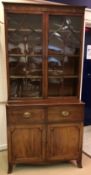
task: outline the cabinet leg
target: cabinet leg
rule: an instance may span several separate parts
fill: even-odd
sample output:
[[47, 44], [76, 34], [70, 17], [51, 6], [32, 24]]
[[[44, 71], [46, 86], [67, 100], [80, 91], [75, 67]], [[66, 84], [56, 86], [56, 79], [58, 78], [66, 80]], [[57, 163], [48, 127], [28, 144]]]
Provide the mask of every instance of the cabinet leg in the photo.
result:
[[82, 168], [82, 159], [78, 159], [77, 162], [77, 166], [80, 168]]
[[8, 174], [11, 173], [12, 173], [13, 168], [13, 164], [9, 163], [8, 164]]

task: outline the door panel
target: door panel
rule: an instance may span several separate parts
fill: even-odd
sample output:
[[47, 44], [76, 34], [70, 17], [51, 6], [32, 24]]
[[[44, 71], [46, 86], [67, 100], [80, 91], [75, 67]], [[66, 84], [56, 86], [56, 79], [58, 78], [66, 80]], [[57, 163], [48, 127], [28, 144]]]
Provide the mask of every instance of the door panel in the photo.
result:
[[43, 15], [35, 14], [17, 14], [9, 13], [8, 16], [8, 32], [7, 30], [8, 38], [8, 48], [9, 67], [8, 65], [9, 71], [9, 89], [10, 93], [9, 94], [9, 98], [21, 98], [25, 97], [38, 98], [43, 96], [42, 92], [43, 74], [42, 70], [43, 56], [43, 32], [42, 27], [43, 19]]
[[20, 161], [22, 162], [31, 161], [29, 162], [34, 161], [39, 161], [43, 160], [44, 156], [44, 143], [45, 135], [44, 137], [45, 133], [44, 130], [42, 126], [32, 126], [30, 127], [26, 127], [28, 128], [23, 127], [15, 128], [17, 129], [12, 129], [11, 136], [12, 152], [12, 157], [14, 161]]
[[78, 87], [79, 67], [80, 51], [81, 29], [80, 31], [82, 21], [81, 18], [72, 16], [60, 15], [49, 15], [49, 19], [48, 34], [49, 34], [48, 39], [48, 96], [77, 96]]
[[77, 158], [79, 154], [81, 144], [80, 146], [81, 128], [81, 126], [80, 125], [72, 124], [57, 124], [55, 125], [49, 125], [48, 128], [48, 141], [47, 156], [48, 160], [56, 160]]

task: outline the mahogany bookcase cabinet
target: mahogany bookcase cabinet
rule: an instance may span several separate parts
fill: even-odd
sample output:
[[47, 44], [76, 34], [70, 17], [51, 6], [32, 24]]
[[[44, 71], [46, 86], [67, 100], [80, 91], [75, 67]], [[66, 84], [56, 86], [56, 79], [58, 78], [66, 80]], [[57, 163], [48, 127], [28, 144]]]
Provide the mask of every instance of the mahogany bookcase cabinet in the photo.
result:
[[21, 163], [39, 164], [60, 162], [63, 161], [76, 160], [78, 167], [82, 167], [82, 144], [83, 130], [84, 108], [84, 104], [80, 100], [81, 79], [82, 65], [82, 47], [84, 16], [84, 7], [47, 4], [40, 4], [8, 3], [4, 2], [5, 20], [5, 30], [7, 73], [8, 90], [7, 113], [8, 153], [8, 173], [12, 172], [13, 165]]

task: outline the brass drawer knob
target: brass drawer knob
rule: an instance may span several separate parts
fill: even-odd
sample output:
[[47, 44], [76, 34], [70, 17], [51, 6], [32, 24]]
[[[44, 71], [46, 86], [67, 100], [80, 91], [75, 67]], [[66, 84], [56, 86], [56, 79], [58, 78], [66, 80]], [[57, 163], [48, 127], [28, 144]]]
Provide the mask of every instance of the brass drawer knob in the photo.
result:
[[24, 112], [24, 118], [28, 118], [27, 119], [32, 117], [32, 116], [31, 112]]
[[69, 116], [69, 111], [62, 111], [61, 113], [63, 117], [65, 117]]

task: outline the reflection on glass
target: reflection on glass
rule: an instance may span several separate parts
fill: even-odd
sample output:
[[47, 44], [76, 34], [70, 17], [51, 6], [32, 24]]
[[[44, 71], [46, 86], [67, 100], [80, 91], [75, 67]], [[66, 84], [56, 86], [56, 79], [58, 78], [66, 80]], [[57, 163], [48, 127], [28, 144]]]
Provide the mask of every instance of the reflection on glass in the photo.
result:
[[60, 76], [63, 72], [63, 58], [51, 56], [49, 57], [48, 58], [48, 75], [50, 76], [54, 76], [52, 75], [56, 76]]
[[50, 52], [59, 53], [63, 53], [67, 55], [67, 54], [69, 55], [73, 55], [76, 51], [77, 53], [77, 49], [79, 52], [80, 44], [80, 31], [81, 19], [78, 17], [70, 17], [69, 15], [69, 17], [57, 15], [56, 16], [52, 15], [51, 15], [49, 19], [49, 40], [48, 49], [50, 54]]
[[10, 86], [11, 92], [10, 96], [13, 97], [42, 97], [42, 57], [43, 59], [42, 52], [42, 19], [41, 15], [29, 15], [23, 14], [25, 15], [19, 14], [11, 14], [11, 12], [8, 16], [8, 47], [9, 61], [10, 81]]
[[12, 77], [10, 84], [11, 86], [11, 97], [36, 97], [36, 98], [41, 96], [41, 91], [40, 93], [41, 89], [41, 83], [40, 79], [35, 79], [33, 80], [29, 78], [24, 79], [26, 78], [23, 79], [23, 78], [14, 79], [16, 78], [13, 79]]
[[[10, 59], [10, 70], [11, 86], [12, 90], [10, 90], [15, 92], [12, 92], [13, 96], [15, 97], [26, 96], [24, 97], [28, 96], [31, 97], [29, 96], [35, 97], [33, 96], [37, 97], [42, 96], [41, 92], [39, 91], [43, 91], [41, 89], [42, 83], [41, 85], [42, 77], [42, 59], [41, 57], [37, 58], [39, 57], [27, 57], [27, 59], [23, 57], [17, 59], [14, 57]], [[14, 86], [15, 84], [15, 88]]]
[[80, 32], [81, 18], [72, 16], [56, 15], [50, 15], [49, 18], [49, 28], [48, 47], [48, 95], [51, 96], [75, 96], [77, 92], [77, 85], [79, 73], [79, 66], [80, 48]]

